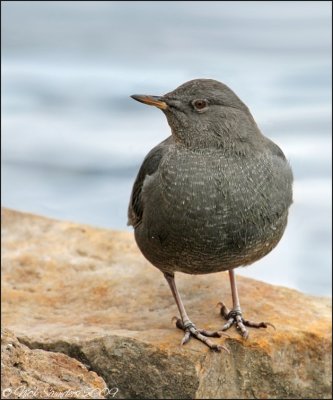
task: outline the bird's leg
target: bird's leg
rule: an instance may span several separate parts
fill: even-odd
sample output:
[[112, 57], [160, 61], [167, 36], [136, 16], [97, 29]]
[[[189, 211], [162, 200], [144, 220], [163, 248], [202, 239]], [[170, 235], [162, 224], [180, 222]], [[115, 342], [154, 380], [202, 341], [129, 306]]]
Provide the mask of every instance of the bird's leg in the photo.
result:
[[207, 331], [203, 329], [197, 329], [195, 325], [192, 323], [187, 314], [179, 293], [176, 287], [174, 276], [174, 274], [164, 273], [164, 275], [170, 287], [172, 293], [176, 302], [181, 318], [176, 318], [176, 326], [180, 329], [184, 330], [185, 334], [181, 342], [181, 345], [186, 344], [190, 340], [191, 336], [193, 336], [204, 343], [211, 349], [217, 351], [221, 351], [222, 348], [228, 352], [230, 351], [227, 348], [221, 345], [218, 345], [212, 342], [208, 337], [221, 337], [223, 333], [220, 331], [212, 332], [214, 331]]
[[267, 326], [271, 326], [275, 329], [274, 325], [268, 322], [262, 322], [258, 323], [247, 320], [245, 320], [242, 316], [237, 288], [235, 274], [233, 269], [229, 270], [229, 274], [231, 289], [232, 299], [233, 303], [233, 307], [231, 311], [221, 302], [221, 314], [228, 322], [223, 326], [222, 331], [229, 329], [234, 323], [241, 334], [245, 339], [249, 336], [249, 333], [245, 326], [257, 328], [267, 328]]

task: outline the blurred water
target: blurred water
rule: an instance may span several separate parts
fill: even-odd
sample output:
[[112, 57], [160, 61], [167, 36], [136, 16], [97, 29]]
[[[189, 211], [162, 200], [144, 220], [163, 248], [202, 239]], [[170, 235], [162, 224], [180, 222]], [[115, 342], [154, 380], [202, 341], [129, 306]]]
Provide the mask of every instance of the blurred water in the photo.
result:
[[268, 256], [249, 268], [239, 269], [239, 273], [269, 282], [293, 287], [312, 294], [327, 295], [331, 289], [331, 2], [35, 2], [16, 2], [2, 3], [2, 205], [49, 216], [118, 229], [126, 229], [126, 211], [131, 188], [137, 169], [148, 150], [169, 135], [169, 128], [160, 110], [142, 106], [129, 98], [132, 93], [164, 94], [187, 80], [199, 77], [210, 77], [228, 84], [250, 108], [260, 128], [283, 148], [293, 167], [295, 176], [295, 194], [288, 228], [279, 246]]

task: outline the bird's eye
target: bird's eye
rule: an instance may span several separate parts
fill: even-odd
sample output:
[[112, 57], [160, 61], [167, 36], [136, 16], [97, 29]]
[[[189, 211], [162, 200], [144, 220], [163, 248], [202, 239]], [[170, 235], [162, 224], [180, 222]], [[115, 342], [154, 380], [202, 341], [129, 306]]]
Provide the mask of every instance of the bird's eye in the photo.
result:
[[197, 99], [192, 102], [192, 104], [197, 111], [202, 111], [207, 108], [208, 104], [207, 100], [203, 99]]

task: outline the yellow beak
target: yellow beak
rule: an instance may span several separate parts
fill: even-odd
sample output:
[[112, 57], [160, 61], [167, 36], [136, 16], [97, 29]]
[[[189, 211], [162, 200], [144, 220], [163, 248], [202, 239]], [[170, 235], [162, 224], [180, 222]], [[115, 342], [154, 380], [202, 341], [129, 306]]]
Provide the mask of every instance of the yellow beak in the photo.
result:
[[166, 102], [160, 99], [162, 98], [157, 96], [141, 95], [132, 95], [131, 97], [136, 100], [145, 104], [155, 106], [159, 108], [160, 109], [165, 110], [168, 106]]

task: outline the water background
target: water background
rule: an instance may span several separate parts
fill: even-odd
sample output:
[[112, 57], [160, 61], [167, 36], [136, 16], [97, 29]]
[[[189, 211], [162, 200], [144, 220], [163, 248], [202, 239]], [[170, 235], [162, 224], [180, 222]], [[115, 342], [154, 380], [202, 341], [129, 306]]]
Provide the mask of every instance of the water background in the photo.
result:
[[170, 134], [164, 115], [157, 108], [143, 106], [129, 98], [132, 93], [163, 94], [192, 78], [207, 77], [219, 80], [230, 86], [249, 107], [262, 131], [282, 148], [290, 161], [295, 174], [294, 199], [287, 230], [278, 247], [269, 255], [250, 267], [236, 270], [241, 274], [271, 283], [283, 285], [316, 295], [329, 295], [331, 291], [331, 2], [95, 2], [2, 2], [2, 206], [52, 217], [122, 230], [128, 229], [126, 215], [131, 186], [143, 158], [150, 149]]

